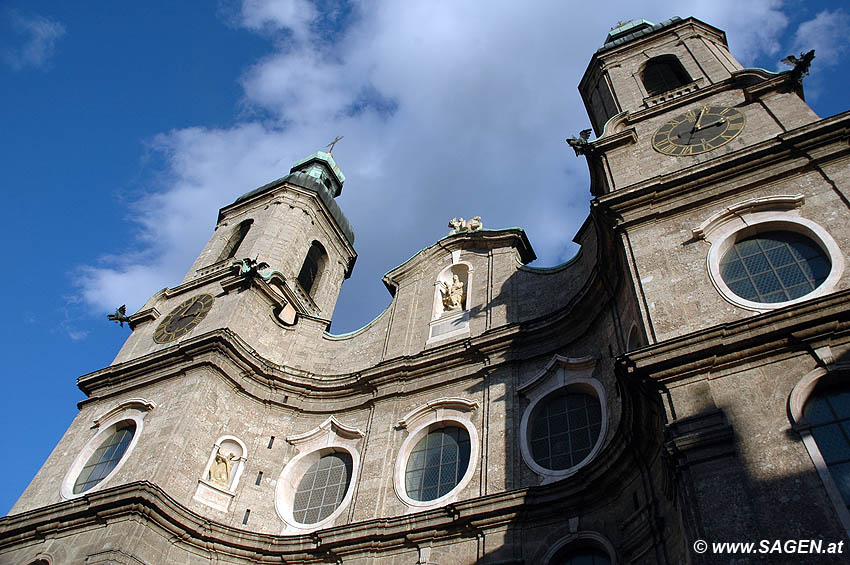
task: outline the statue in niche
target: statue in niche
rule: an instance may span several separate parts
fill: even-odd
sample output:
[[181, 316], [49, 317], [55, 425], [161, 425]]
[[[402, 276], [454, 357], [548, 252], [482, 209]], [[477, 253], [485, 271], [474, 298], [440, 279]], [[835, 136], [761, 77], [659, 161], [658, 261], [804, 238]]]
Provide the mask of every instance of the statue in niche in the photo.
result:
[[233, 461], [239, 458], [235, 454], [231, 453], [226, 456], [219, 452], [217, 452], [209, 473], [209, 480], [225, 488], [229, 488], [230, 484]]
[[453, 277], [451, 284], [439, 280], [440, 290], [442, 297], [444, 311], [449, 311], [461, 309], [463, 305], [464, 285], [459, 279], [456, 273]]

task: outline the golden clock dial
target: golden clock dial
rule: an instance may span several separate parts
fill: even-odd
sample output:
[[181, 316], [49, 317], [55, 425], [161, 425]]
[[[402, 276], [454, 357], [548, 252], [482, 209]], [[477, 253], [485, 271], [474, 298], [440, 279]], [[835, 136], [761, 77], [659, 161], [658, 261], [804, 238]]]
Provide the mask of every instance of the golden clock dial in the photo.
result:
[[686, 156], [704, 153], [717, 148], [731, 141], [743, 131], [746, 122], [744, 114], [733, 108], [707, 105], [679, 115], [662, 125], [655, 133], [652, 140], [652, 145], [655, 150], [661, 153], [674, 156]]
[[185, 335], [192, 331], [208, 313], [212, 307], [215, 298], [210, 294], [199, 294], [185, 301], [173, 309], [160, 323], [156, 329], [153, 336], [154, 341], [158, 343], [167, 343]]

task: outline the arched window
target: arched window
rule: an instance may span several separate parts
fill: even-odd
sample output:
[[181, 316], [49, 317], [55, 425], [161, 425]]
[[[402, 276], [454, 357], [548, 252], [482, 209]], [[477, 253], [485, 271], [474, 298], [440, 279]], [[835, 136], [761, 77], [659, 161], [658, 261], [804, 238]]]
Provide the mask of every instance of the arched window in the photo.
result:
[[548, 561], [548, 565], [610, 565], [611, 561], [607, 553], [594, 547], [577, 547], [569, 545], [560, 550]]
[[221, 252], [216, 262], [235, 257], [241, 244], [245, 238], [253, 222], [252, 218], [241, 222], [233, 231], [227, 243]]
[[535, 561], [549, 565], [610, 565], [616, 562], [616, 552], [610, 542], [598, 532], [584, 531], [571, 534], [556, 542], [551, 544], [547, 552]]
[[827, 380], [818, 384], [804, 406], [803, 415], [832, 478], [846, 506], [850, 506], [850, 430], [850, 387], [845, 383]]
[[632, 351], [639, 348], [643, 346], [643, 339], [637, 325], [633, 324], [631, 329], [629, 333], [627, 351]]
[[646, 65], [642, 73], [642, 80], [648, 95], [653, 96], [693, 82], [691, 78], [676, 57], [672, 55], [665, 55], [651, 59]]
[[850, 530], [850, 448], [850, 366], [847, 359], [835, 359], [830, 348], [826, 346], [815, 350], [815, 354], [823, 366], [817, 367], [801, 378], [791, 392], [788, 402], [788, 411], [791, 423], [798, 433], [824, 486], [826, 494], [833, 506], [840, 522], [845, 530]]
[[327, 254], [323, 246], [318, 241], [313, 241], [308, 252], [298, 276], [298, 282], [304, 291], [310, 294], [316, 283], [321, 277], [327, 263]]

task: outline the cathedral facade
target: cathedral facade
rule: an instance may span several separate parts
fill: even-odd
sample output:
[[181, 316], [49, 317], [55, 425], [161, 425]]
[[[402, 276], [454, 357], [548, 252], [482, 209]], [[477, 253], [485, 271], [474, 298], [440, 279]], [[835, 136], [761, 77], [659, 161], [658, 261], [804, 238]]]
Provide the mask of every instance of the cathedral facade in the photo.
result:
[[[48, 564], [79, 563], [159, 564], [246, 563], [459, 564], [478, 563], [715, 563], [736, 557], [714, 552], [712, 542], [820, 541], [823, 551], [850, 533], [850, 279], [846, 264], [850, 241], [850, 112], [822, 119], [805, 104], [801, 86], [810, 58], [779, 74], [742, 67], [729, 52], [724, 32], [693, 18], [632, 22], [615, 27], [592, 57], [579, 87], [595, 132], [568, 141], [591, 171], [591, 212], [575, 237], [581, 251], [558, 268], [533, 268], [534, 250], [522, 229], [484, 229], [478, 219], [454, 221], [451, 233], [383, 276], [393, 301], [379, 317], [355, 332], [339, 336], [327, 332], [341, 286], [355, 266], [354, 230], [335, 201], [346, 179], [330, 153], [319, 152], [295, 164], [289, 175], [245, 194], [220, 211], [215, 231], [183, 281], [152, 296], [128, 321], [133, 331], [111, 365], [77, 380], [86, 397], [76, 418], [8, 516], [0, 520], [0, 563]], [[825, 562], [827, 555], [779, 555], [788, 562]]]

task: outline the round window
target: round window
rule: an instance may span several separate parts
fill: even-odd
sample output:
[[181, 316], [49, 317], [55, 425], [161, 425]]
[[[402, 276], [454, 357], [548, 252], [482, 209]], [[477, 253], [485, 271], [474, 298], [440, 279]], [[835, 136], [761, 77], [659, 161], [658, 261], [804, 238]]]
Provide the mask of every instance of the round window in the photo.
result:
[[433, 429], [415, 445], [409, 456], [405, 472], [405, 489], [408, 497], [417, 501], [428, 501], [435, 500], [447, 494], [457, 486], [465, 474], [469, 465], [471, 447], [469, 433], [463, 428], [454, 426]]
[[534, 461], [542, 467], [555, 471], [567, 469], [577, 465], [588, 456], [599, 438], [601, 427], [601, 407], [597, 398], [589, 394], [561, 389], [551, 394], [539, 403], [531, 417], [528, 441]]
[[83, 467], [73, 486], [73, 493], [78, 494], [87, 491], [99, 483], [113, 471], [125, 453], [136, 431], [136, 425], [134, 421], [128, 420], [119, 423], [94, 452]]
[[790, 301], [812, 292], [826, 280], [832, 267], [830, 259], [820, 246], [809, 238], [799, 233], [787, 231], [769, 231], [741, 239], [732, 245], [722, 256], [719, 266], [720, 275], [728, 288], [739, 297], [758, 303], [776, 303]]
[[343, 451], [326, 454], [310, 466], [301, 479], [296, 490], [293, 507], [293, 516], [296, 521], [302, 524], [312, 524], [320, 522], [332, 514], [339, 506], [343, 500], [350, 484], [352, 474], [353, 462], [351, 455]]

